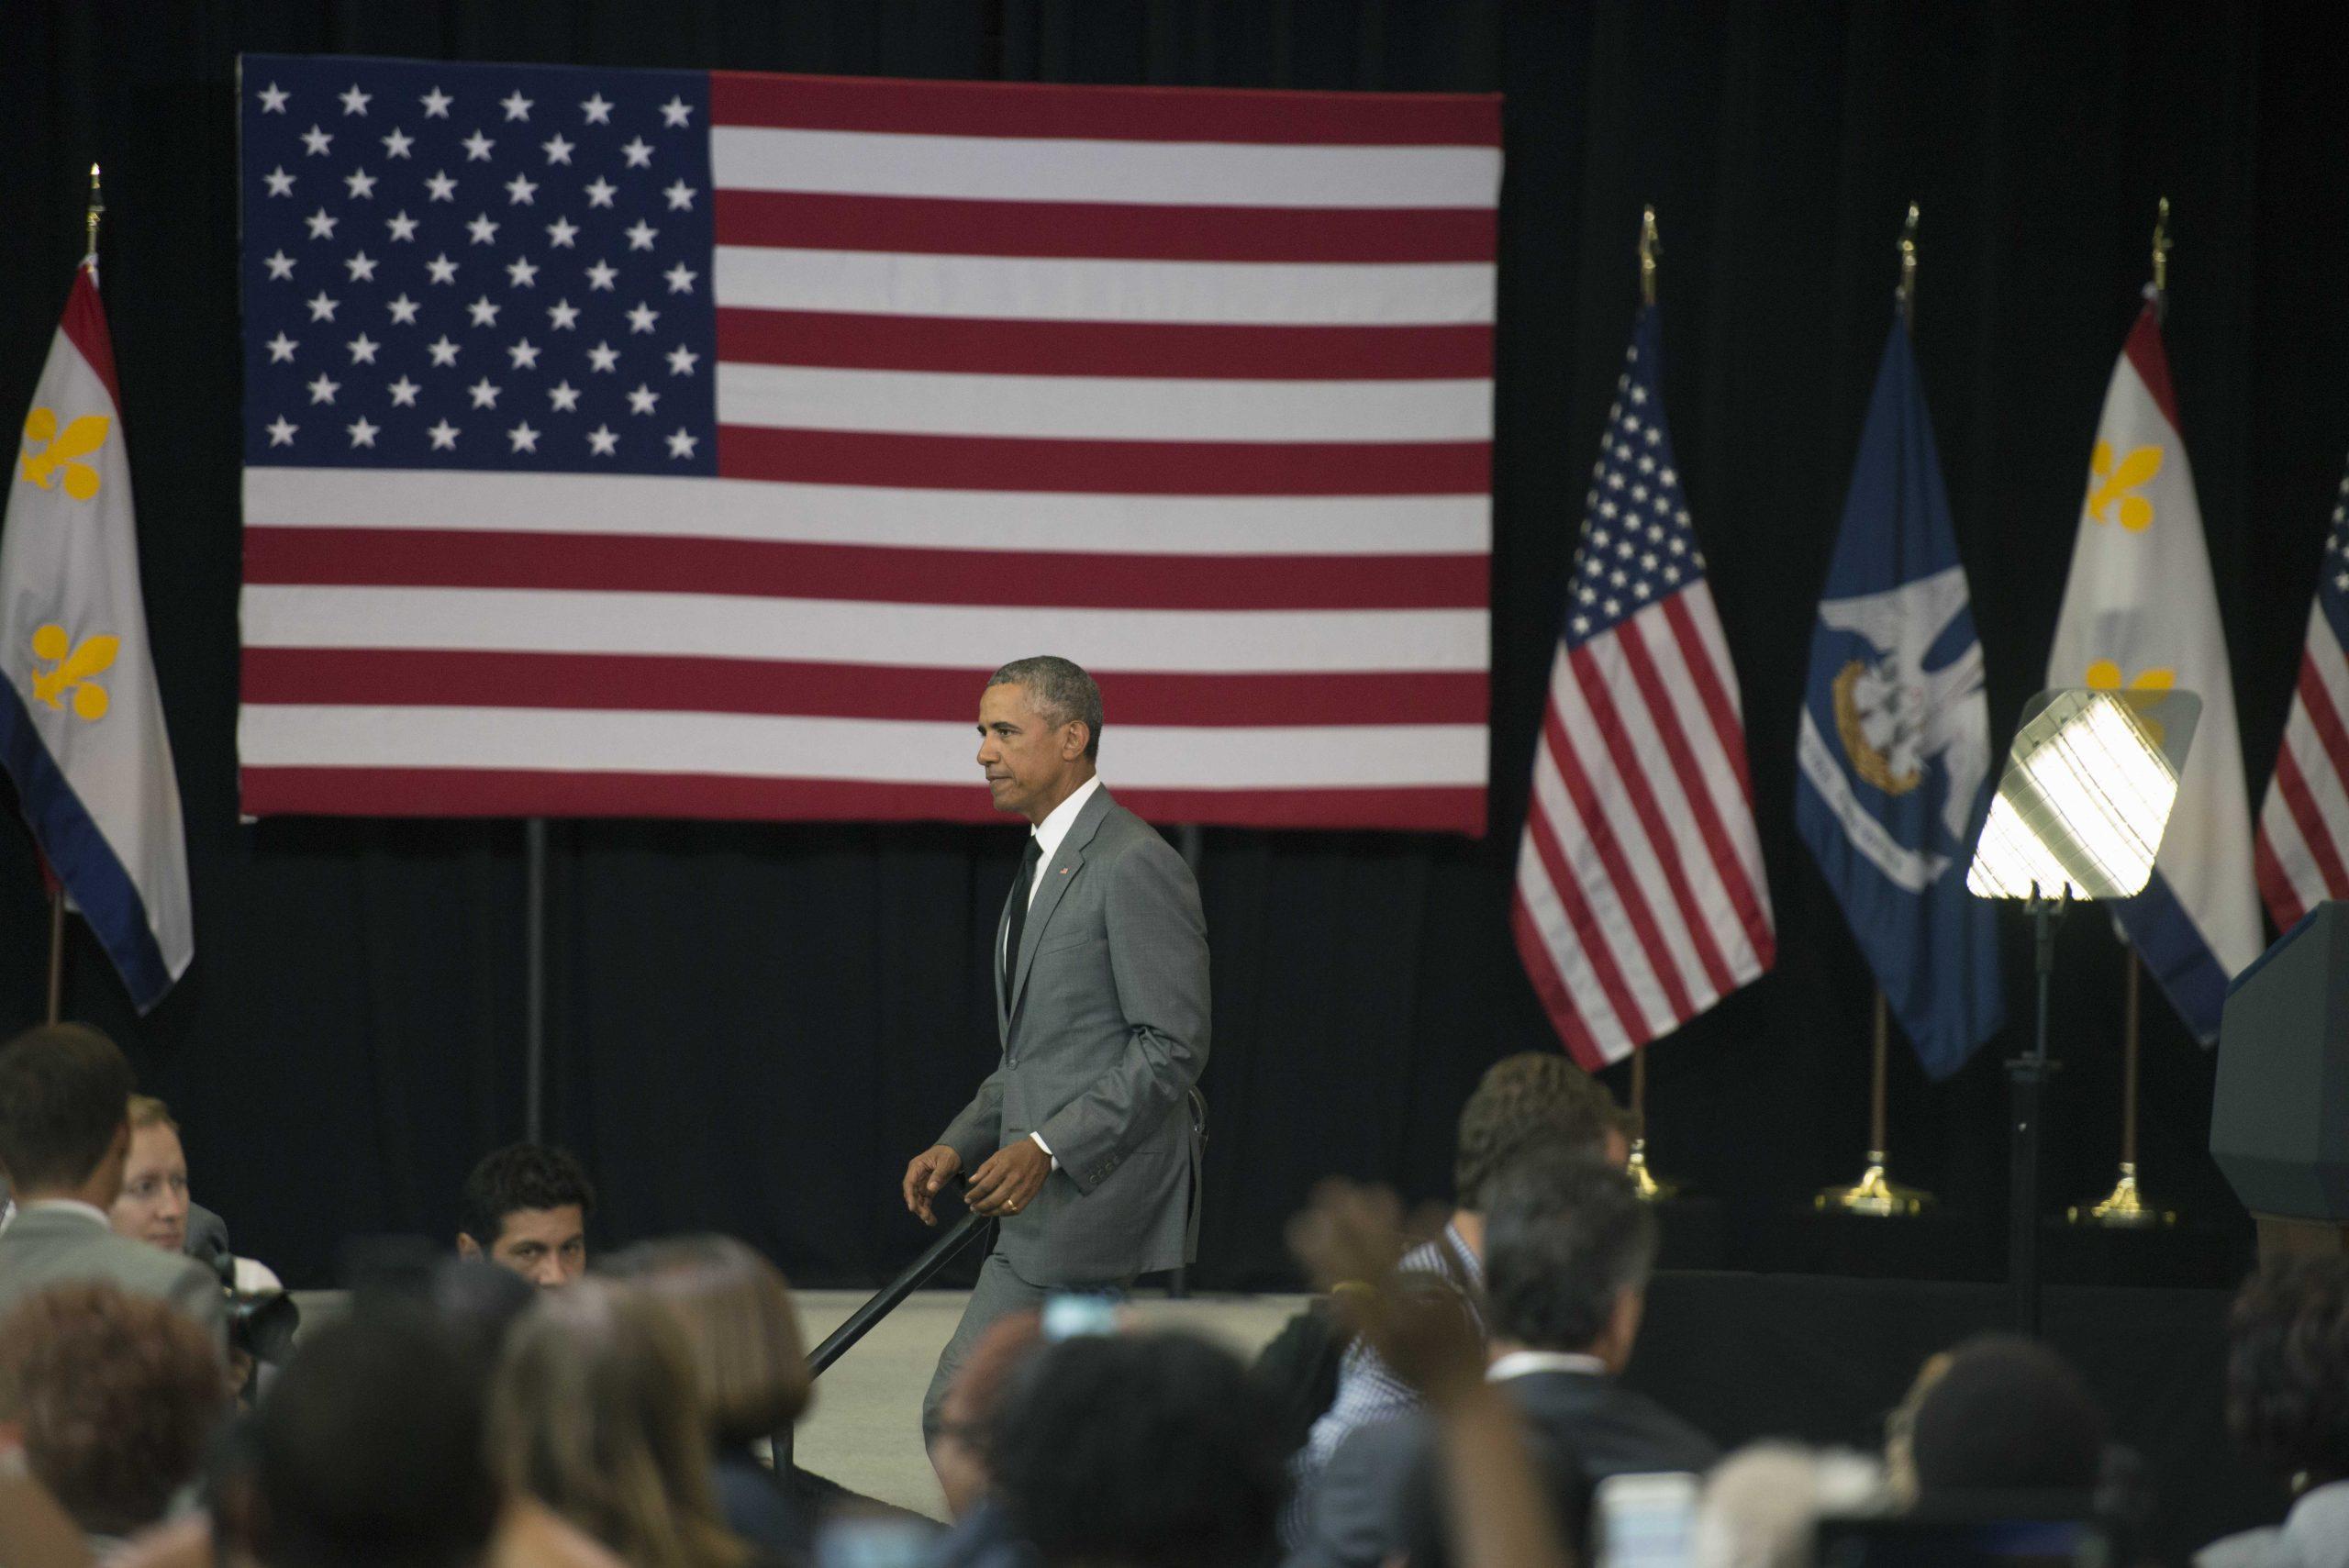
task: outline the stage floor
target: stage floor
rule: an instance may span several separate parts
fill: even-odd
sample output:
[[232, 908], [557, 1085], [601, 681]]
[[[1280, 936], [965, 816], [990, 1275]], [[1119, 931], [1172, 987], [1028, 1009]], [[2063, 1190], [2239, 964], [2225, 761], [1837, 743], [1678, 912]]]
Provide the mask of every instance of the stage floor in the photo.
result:
[[[967, 1295], [953, 1291], [922, 1291], [912, 1296], [819, 1379], [814, 1407], [796, 1429], [796, 1460], [802, 1466], [862, 1494], [942, 1519], [945, 1507], [919, 1440], [919, 1407], [936, 1361], [960, 1317]], [[1251, 1358], [1307, 1300], [1298, 1296], [1197, 1296], [1176, 1302], [1147, 1291], [1135, 1298], [1132, 1308], [1144, 1322], [1190, 1329], [1223, 1341]], [[863, 1291], [796, 1291], [811, 1350], [868, 1297]]]

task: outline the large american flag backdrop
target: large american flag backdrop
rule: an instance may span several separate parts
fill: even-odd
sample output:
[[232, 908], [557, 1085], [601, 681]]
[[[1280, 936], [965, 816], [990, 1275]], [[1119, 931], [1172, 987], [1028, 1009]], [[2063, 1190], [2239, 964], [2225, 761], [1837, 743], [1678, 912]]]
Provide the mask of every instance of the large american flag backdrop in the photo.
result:
[[1491, 372], [1499, 123], [1497, 99], [1040, 86], [247, 55], [240, 74], [245, 499], [240, 771], [247, 813], [984, 818], [990, 809], [972, 759], [979, 681], [1008, 658], [1059, 651], [1096, 671], [1108, 701], [1102, 766], [1126, 803], [1161, 820], [1482, 831], [1486, 782]]

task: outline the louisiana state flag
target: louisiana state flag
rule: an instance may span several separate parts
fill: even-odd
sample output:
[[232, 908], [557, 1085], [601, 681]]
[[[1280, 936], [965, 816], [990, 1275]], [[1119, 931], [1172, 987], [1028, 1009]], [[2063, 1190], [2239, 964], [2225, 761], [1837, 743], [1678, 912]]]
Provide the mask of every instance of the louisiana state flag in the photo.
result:
[[2160, 693], [2177, 688], [2199, 694], [2202, 708], [2151, 880], [2143, 894], [2114, 905], [2114, 916], [2182, 1018], [2205, 1044], [2216, 1039], [2227, 982], [2261, 952], [2249, 809], [2230, 665], [2198, 501], [2155, 306], [2149, 302], [2138, 317], [2112, 373], [2092, 453], [2085, 500], [2047, 673], [2048, 686]]
[[1926, 1072], [1937, 1081], [1955, 1072], [2003, 1021], [1995, 906], [1966, 893], [1967, 852], [1990, 799], [1988, 721], [1983, 661], [1924, 395], [1905, 328], [1895, 323], [1882, 358], [1813, 634], [1809, 677], [1798, 732], [1797, 822]]
[[146, 628], [115, 364], [92, 261], [77, 272], [59, 329], [23, 425], [0, 534], [0, 761], [14, 781], [26, 820], [69, 896], [106, 951], [141, 1013], [153, 1006], [192, 960], [193, 932], [181, 803]]

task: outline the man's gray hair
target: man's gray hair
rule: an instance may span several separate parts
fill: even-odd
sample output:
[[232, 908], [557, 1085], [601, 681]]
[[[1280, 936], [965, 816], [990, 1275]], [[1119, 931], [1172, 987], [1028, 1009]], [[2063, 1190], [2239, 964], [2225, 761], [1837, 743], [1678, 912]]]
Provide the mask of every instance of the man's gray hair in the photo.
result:
[[1049, 654], [1018, 659], [1000, 667], [988, 678], [987, 686], [1016, 684], [1024, 687], [1030, 703], [1054, 728], [1078, 719], [1086, 723], [1089, 731], [1085, 757], [1097, 761], [1103, 721], [1102, 697], [1097, 683], [1081, 666], [1066, 659]]

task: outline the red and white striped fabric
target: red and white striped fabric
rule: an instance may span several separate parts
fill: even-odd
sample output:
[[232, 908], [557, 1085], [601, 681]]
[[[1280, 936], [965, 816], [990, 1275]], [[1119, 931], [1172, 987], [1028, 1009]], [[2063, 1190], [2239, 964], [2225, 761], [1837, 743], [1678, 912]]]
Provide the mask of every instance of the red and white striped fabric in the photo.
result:
[[1584, 1067], [1596, 1070], [1663, 1036], [1766, 971], [1776, 959], [1773, 917], [1753, 813], [1738, 686], [1679, 481], [1662, 405], [1655, 310], [1642, 309], [1593, 473], [1535, 758], [1511, 908], [1513, 935], [1529, 976], [1564, 1044]]
[[[717, 72], [706, 78], [711, 238], [703, 302], [714, 316], [715, 416], [700, 473], [564, 469], [293, 465], [249, 392], [242, 798], [247, 812], [986, 819], [971, 727], [984, 674], [1014, 657], [1056, 651], [1093, 670], [1106, 695], [1103, 772], [1127, 805], [1163, 821], [1483, 831], [1487, 766], [1489, 495], [1498, 99], [851, 81]], [[535, 104], [529, 141], [552, 106], [579, 149], [543, 174], [533, 208], [484, 214], [545, 224], [607, 162], [570, 100], [669, 92], [676, 72], [555, 72], [533, 66], [507, 100], [498, 66], [405, 66], [459, 101]], [[269, 167], [306, 169], [249, 147], [248, 209]], [[549, 252], [545, 286], [586, 252]]]
[[2305, 648], [2275, 771], [2259, 815], [2254, 856], [2256, 878], [2266, 906], [2279, 929], [2288, 929], [2320, 901], [2349, 898], [2349, 658], [2343, 655], [2349, 640], [2349, 478], [2343, 478], [2333, 511], [2309, 621]]

